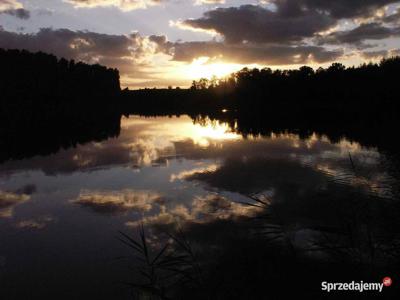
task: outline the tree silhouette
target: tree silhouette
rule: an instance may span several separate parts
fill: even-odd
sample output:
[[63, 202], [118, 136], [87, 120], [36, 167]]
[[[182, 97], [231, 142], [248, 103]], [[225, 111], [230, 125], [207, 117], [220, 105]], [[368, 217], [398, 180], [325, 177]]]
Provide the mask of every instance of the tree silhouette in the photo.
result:
[[80, 62], [71, 61], [41, 52], [33, 53], [23, 50], [0, 50], [0, 161], [11, 158], [19, 158], [39, 153], [43, 154], [53, 152], [62, 147], [69, 147], [93, 139], [105, 138], [116, 135], [119, 131], [120, 107], [119, 103], [120, 87], [118, 70], [98, 65], [90, 65]]

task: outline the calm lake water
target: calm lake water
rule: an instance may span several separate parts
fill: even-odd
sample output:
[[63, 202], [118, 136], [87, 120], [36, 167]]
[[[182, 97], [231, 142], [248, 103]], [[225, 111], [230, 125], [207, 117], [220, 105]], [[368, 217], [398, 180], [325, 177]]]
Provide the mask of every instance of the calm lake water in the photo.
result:
[[[39, 297], [65, 295], [78, 299], [84, 296], [92, 298], [108, 295], [117, 299], [130, 298], [129, 290], [121, 282], [131, 281], [133, 275], [125, 258], [130, 255], [130, 250], [118, 240], [119, 231], [134, 235], [140, 222], [153, 232], [187, 224], [196, 224], [199, 243], [212, 248], [230, 231], [213, 225], [222, 220], [231, 224], [232, 230], [243, 218], [256, 216], [260, 208], [243, 204], [252, 201], [249, 196], [262, 194], [281, 207], [293, 233], [293, 243], [304, 248], [316, 225], [335, 226], [344, 220], [331, 212], [335, 199], [321, 196], [323, 200], [314, 202], [315, 195], [339, 195], [338, 206], [343, 202], [341, 197], [355, 192], [376, 195], [384, 199], [392, 197], [390, 186], [391, 178], [386, 169], [386, 157], [373, 148], [365, 148], [360, 144], [343, 139], [338, 143], [331, 143], [327, 137], [312, 135], [305, 140], [294, 134], [273, 134], [267, 137], [244, 137], [231, 131], [226, 124], [211, 121], [201, 125], [195, 124], [188, 116], [147, 118], [131, 116], [121, 120], [121, 132], [118, 138], [84, 144], [49, 155], [3, 163], [0, 168], [0, 292], [8, 296], [2, 299]], [[157, 234], [150, 235], [152, 242], [157, 243]]]

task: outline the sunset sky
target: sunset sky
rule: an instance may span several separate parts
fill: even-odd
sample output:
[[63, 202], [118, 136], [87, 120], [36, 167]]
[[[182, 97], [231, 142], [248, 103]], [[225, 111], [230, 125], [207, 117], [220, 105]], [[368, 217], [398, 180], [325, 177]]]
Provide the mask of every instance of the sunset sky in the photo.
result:
[[0, 0], [0, 47], [44, 51], [62, 57], [119, 68], [121, 75], [121, 83], [123, 87], [137, 88], [144, 87], [188, 86], [193, 79], [215, 75], [224, 76], [245, 66], [255, 67], [294, 68], [306, 64], [315, 68], [328, 65], [336, 60], [347, 65], [357, 65], [365, 61], [375, 60], [400, 53], [400, 0], [258, 0], [251, 1], [225, 0]]

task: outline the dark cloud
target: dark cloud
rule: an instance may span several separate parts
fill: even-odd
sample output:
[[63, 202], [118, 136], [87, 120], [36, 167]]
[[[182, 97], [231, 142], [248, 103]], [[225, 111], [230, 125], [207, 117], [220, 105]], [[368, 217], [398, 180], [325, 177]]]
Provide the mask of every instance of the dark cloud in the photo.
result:
[[366, 51], [361, 53], [362, 56], [367, 59], [373, 59], [382, 57], [386, 55], [388, 51], [386, 50], [380, 50], [376, 51]]
[[49, 16], [53, 15], [53, 13], [54, 11], [50, 9], [45, 9], [45, 8], [43, 9], [38, 9], [37, 11], [37, 15], [40, 16]]
[[162, 35], [151, 35], [150, 37], [149, 35], [149, 40], [153, 42], [157, 45], [157, 50], [161, 52], [164, 52], [168, 54], [170, 53], [170, 51], [174, 44], [173, 43], [168, 41], [166, 36]]
[[211, 30], [215, 31], [222, 35], [227, 43], [237, 43], [245, 41], [260, 43], [276, 43], [301, 41], [305, 38], [313, 36], [317, 32], [325, 30], [336, 24], [336, 20], [327, 15], [316, 10], [306, 11], [302, 11], [296, 14], [292, 15], [283, 14], [280, 10], [274, 12], [260, 6], [248, 5], [244, 5], [239, 7], [219, 8], [206, 12], [202, 18], [185, 20], [181, 24], [195, 29]]
[[30, 18], [30, 13], [28, 10], [21, 8], [17, 9], [9, 9], [2, 11], [0, 11], [0, 15], [1, 13], [10, 15], [20, 19], [25, 19], [25, 20]]
[[319, 46], [275, 44], [255, 43], [248, 43], [228, 44], [224, 42], [208, 41], [178, 42], [174, 43], [167, 41], [166, 37], [162, 36], [150, 36], [149, 39], [157, 44], [157, 50], [173, 56], [172, 59], [176, 61], [189, 62], [196, 58], [204, 56], [214, 59], [220, 59], [224, 61], [246, 64], [253, 64], [253, 63], [278, 65], [295, 64], [302, 64], [310, 62], [315, 62], [322, 63], [331, 61], [339, 57], [344, 53], [340, 50], [328, 50], [323, 47]]
[[22, 4], [17, 0], [0, 0], [0, 14], [6, 14], [22, 19], [27, 19], [30, 17], [30, 13], [28, 10], [24, 9]]
[[131, 51], [128, 47], [135, 46], [135, 40], [123, 35], [109, 35], [86, 31], [74, 31], [67, 29], [59, 29], [43, 28], [34, 34], [25, 34], [6, 31], [0, 31], [0, 47], [11, 49], [26, 49], [30, 51], [41, 51], [48, 52], [60, 57], [64, 57], [70, 59], [78, 59], [87, 60], [87, 58], [96, 58], [96, 56], [118, 57], [131, 55]]
[[184, 20], [179, 24], [184, 28], [190, 28], [194, 30], [204, 30], [219, 33], [223, 38], [223, 42], [196, 42], [178, 43], [174, 45], [174, 60], [187, 61], [197, 56], [223, 57], [227, 60], [245, 63], [284, 64], [306, 63], [311, 61], [322, 62], [330, 61], [338, 58], [342, 52], [338, 50], [328, 50], [322, 45], [341, 45], [346, 44], [366, 48], [365, 40], [381, 40], [399, 35], [399, 28], [393, 28], [386, 24], [395, 23], [399, 12], [384, 17], [373, 23], [365, 23], [354, 29], [346, 31], [334, 31], [328, 35], [322, 35], [321, 33], [333, 28], [342, 18], [366, 18], [374, 16], [373, 20], [378, 20], [375, 15], [377, 10], [389, 4], [399, 2], [392, 0], [323, 1], [319, 0], [277, 0], [269, 2], [274, 4], [274, 9], [253, 5], [243, 5], [239, 7], [219, 8], [205, 12], [201, 18]]
[[309, 189], [318, 188], [323, 185], [326, 179], [324, 174], [317, 171], [294, 160], [265, 158], [261, 157], [256, 157], [244, 160], [230, 159], [226, 160], [222, 166], [213, 172], [199, 172], [186, 177], [187, 180], [196, 180], [204, 182], [213, 187], [218, 189], [245, 194], [250, 194], [260, 191], [281, 189], [285, 191], [289, 190], [293, 187], [305, 189]]
[[337, 0], [333, 1], [325, 0], [274, 0], [273, 2], [281, 13], [288, 15], [297, 15], [303, 12], [309, 12], [307, 11], [317, 10], [330, 15], [332, 17], [338, 19], [344, 18], [363, 17], [369, 16], [375, 13], [380, 8], [386, 5], [399, 2], [398, 0]]
[[37, 189], [36, 185], [32, 184], [28, 184], [16, 190], [15, 193], [18, 194], [32, 195], [32, 194], [36, 193]]
[[184, 42], [182, 43], [175, 43], [173, 49], [173, 59], [177, 61], [190, 61], [198, 57], [205, 56], [213, 58], [219, 58], [225, 61], [246, 64], [250, 64], [254, 63], [275, 65], [298, 64], [303, 64], [313, 62], [323, 63], [335, 60], [344, 53], [340, 50], [328, 50], [322, 47], [316, 46], [301, 46], [279, 45], [255, 44], [242, 44], [230, 45], [220, 42]]
[[[300, 41], [317, 33], [328, 29], [335, 25], [340, 18], [364, 17], [369, 16], [384, 5], [399, 1], [389, 0], [366, 0], [344, 1], [298, 0], [277, 0], [273, 2], [277, 9], [271, 10], [260, 6], [250, 5], [243, 5], [239, 7], [219, 8], [205, 12], [202, 18], [184, 20], [181, 25], [195, 29], [214, 31], [222, 35], [227, 43], [238, 43], [243, 41], [247, 41], [261, 43], [284, 43]], [[396, 19], [397, 14], [392, 14], [388, 19]]]
[[361, 56], [366, 59], [379, 59], [391, 57], [396, 56], [400, 56], [400, 49], [394, 49], [390, 50], [385, 50], [369, 51], [365, 51], [361, 53]]
[[393, 13], [388, 15], [383, 16], [385, 17], [380, 18], [381, 21], [385, 23], [391, 23], [400, 24], [400, 8], [396, 8], [398, 9]]
[[319, 44], [349, 44], [362, 45], [365, 40], [379, 40], [397, 36], [400, 36], [400, 27], [386, 27], [379, 23], [369, 23], [363, 24], [359, 26], [354, 29], [346, 31], [338, 31], [322, 37], [317, 38]]

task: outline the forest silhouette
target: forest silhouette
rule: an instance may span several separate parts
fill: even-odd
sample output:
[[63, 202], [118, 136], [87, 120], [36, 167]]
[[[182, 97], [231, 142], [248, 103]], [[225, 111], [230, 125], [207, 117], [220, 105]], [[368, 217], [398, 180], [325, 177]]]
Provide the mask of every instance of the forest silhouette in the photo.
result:
[[66, 148], [94, 140], [99, 140], [119, 134], [120, 110], [117, 104], [120, 92], [119, 73], [117, 69], [111, 69], [98, 65], [90, 65], [72, 60], [60, 59], [53, 55], [40, 52], [32, 53], [22, 50], [0, 50], [0, 162], [11, 158], [18, 159], [39, 154], [45, 155], [56, 152], [61, 148]]
[[272, 132], [294, 132], [306, 137], [314, 132], [326, 135], [335, 142], [343, 137], [396, 153], [395, 136], [399, 121], [400, 104], [398, 100], [396, 83], [400, 68], [400, 57], [384, 59], [376, 64], [371, 63], [348, 68], [337, 62], [326, 68], [314, 69], [304, 66], [296, 70], [249, 69], [245, 68], [225, 78], [201, 79], [193, 82], [189, 89], [177, 88], [159, 89], [121, 90], [118, 70], [98, 65], [91, 65], [61, 58], [40, 52], [34, 54], [24, 50], [0, 50], [0, 132], [1, 142], [0, 161], [56, 152], [60, 148], [65, 148], [89, 141], [102, 139], [118, 135], [121, 115], [137, 114], [149, 116], [189, 114], [195, 122], [201, 122], [206, 118], [228, 122], [233, 130], [243, 135], [268, 135]]
[[232, 109], [240, 110], [241, 113], [248, 112], [254, 113], [283, 108], [287, 111], [300, 109], [302, 111], [310, 109], [323, 113], [327, 110], [333, 110], [343, 113], [351, 113], [355, 111], [365, 113], [377, 112], [375, 109], [391, 111], [394, 107], [399, 108], [396, 99], [396, 76], [400, 71], [400, 57], [384, 59], [378, 64], [369, 63], [356, 67], [347, 68], [339, 63], [334, 63], [326, 69], [322, 68], [315, 70], [308, 66], [304, 66], [296, 70], [273, 70], [269, 68], [259, 69], [251, 69], [245, 68], [225, 78], [219, 79], [215, 77], [210, 80], [204, 78], [193, 82], [189, 90], [177, 89], [144, 89], [131, 91], [127, 90], [123, 91], [125, 105], [131, 109], [150, 109], [164, 111], [175, 111], [194, 112], [203, 110]]

